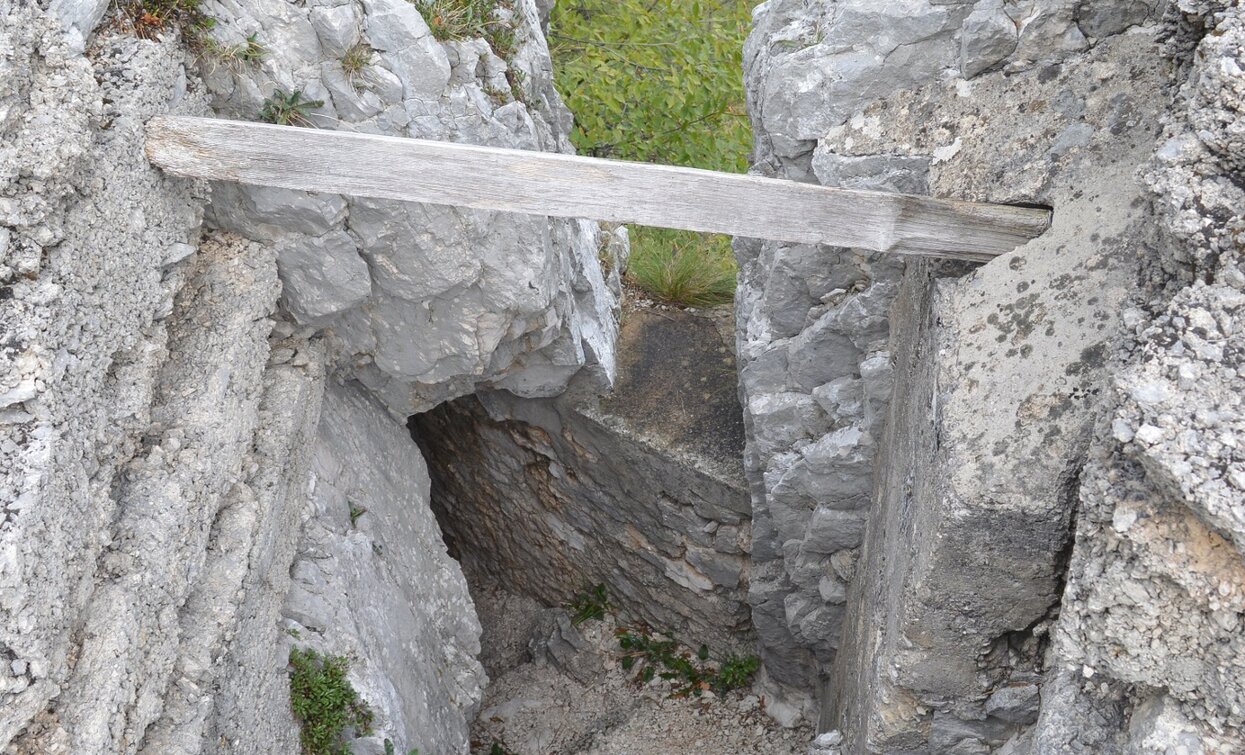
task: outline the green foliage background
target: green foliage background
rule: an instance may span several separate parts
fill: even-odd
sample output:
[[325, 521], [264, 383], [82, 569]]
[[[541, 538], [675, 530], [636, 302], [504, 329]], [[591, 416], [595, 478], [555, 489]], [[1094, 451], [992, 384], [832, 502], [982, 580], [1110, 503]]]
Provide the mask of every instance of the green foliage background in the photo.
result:
[[[552, 14], [549, 41], [554, 60], [557, 86], [577, 119], [572, 139], [582, 154], [619, 159], [656, 162], [732, 172], [745, 172], [751, 136], [745, 110], [741, 68], [742, 47], [750, 22], [751, 0], [559, 0]], [[628, 273], [632, 281], [658, 296], [689, 304], [707, 304], [728, 300], [733, 293], [735, 268], [728, 237], [637, 227], [632, 229], [633, 251]]]

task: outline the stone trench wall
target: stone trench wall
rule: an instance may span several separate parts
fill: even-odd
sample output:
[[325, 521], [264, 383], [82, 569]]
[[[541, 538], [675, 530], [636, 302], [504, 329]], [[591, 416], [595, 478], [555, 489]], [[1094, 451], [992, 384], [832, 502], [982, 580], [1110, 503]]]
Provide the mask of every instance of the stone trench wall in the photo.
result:
[[704, 644], [721, 653], [752, 653], [749, 610], [746, 601], [749, 520], [747, 493], [735, 479], [722, 479], [575, 406], [574, 402], [517, 399], [507, 394], [491, 393], [450, 403], [416, 419], [414, 434], [434, 468], [434, 507], [472, 585], [495, 585], [557, 607], [592, 585], [605, 584], [610, 601], [625, 621], [641, 621], [694, 647]]
[[[1049, 204], [1071, 197], [1080, 178], [1125, 159], [1137, 165], [1146, 148], [1116, 149], [1111, 143], [1149, 139], [1164, 96], [1157, 71], [1136, 70], [1148, 54], [1127, 31], [1156, 18], [1150, 3], [843, 1], [813, 5], [795, 0], [772, 0], [759, 6], [745, 52], [745, 80], [756, 139], [754, 172], [832, 185], [936, 194], [964, 199]], [[754, 559], [751, 598], [771, 693], [790, 702], [789, 715], [814, 714], [812, 696], [825, 685], [842, 639], [848, 589], [856, 573], [874, 494], [886, 408], [902, 358], [898, 352], [926, 316], [915, 304], [901, 305], [916, 322], [890, 320], [897, 295], [923, 297], [926, 286], [913, 279], [963, 275], [965, 265], [916, 265], [850, 250], [739, 240], [740, 292], [737, 302], [741, 400], [750, 434], [745, 463], [753, 489]], [[1035, 389], [1050, 395], [1028, 410], [1042, 413], [1074, 394], [1071, 380], [1045, 385], [1030, 372], [1040, 359], [1019, 352], [1039, 312], [1065, 309], [1042, 303], [1042, 281], [1017, 269], [1013, 281], [983, 282], [972, 312], [997, 310], [987, 327], [1016, 344], [1000, 349], [981, 328], [975, 334], [984, 352], [961, 361], [986, 375], [981, 391], [993, 388], [993, 369], [1009, 394], [990, 393], [990, 401], [1022, 401]], [[1075, 431], [1049, 451], [1050, 467], [1063, 475], [1084, 430], [1072, 414], [1063, 422]], [[1093, 200], [1081, 196], [1062, 237], [1092, 226]], [[1059, 358], [1049, 369], [1064, 361], [1061, 349], [1090, 348], [1098, 336], [1056, 337]], [[1138, 82], [1109, 82], [1111, 96], [1099, 92], [1111, 67], [1123, 67]], [[1119, 290], [1105, 292], [1095, 311], [1110, 319]], [[924, 370], [940, 348], [932, 343], [912, 366]], [[1033, 387], [1030, 392], [1006, 382], [1015, 369]], [[1081, 383], [1091, 383], [1097, 366], [1089, 365]], [[996, 439], [981, 442], [1009, 443], [1001, 425]], [[1077, 333], [1093, 327], [1073, 321]]]
[[1119, 2], [807, 3], [773, 0], [760, 6], [744, 58], [760, 172], [835, 185], [922, 191], [948, 197], [1054, 206], [1054, 225], [1046, 235], [985, 266], [888, 263], [851, 251], [740, 241], [740, 386], [748, 430], [747, 468], [753, 487], [754, 542], [751, 599], [770, 686], [798, 712], [814, 713], [810, 696], [822, 693], [821, 725], [844, 752], [1121, 752], [1186, 746], [1190, 752], [1238, 750], [1240, 580], [1240, 377], [1234, 353], [1239, 291], [1240, 9], [1223, 4]]
[[[375, 730], [355, 750], [380, 752], [387, 737], [404, 751], [466, 752], [467, 724], [480, 697], [479, 629], [460, 568], [448, 557], [429, 504], [427, 471], [403, 424], [407, 413], [489, 383], [534, 396], [557, 392], [579, 371], [588, 385], [607, 384], [612, 375], [616, 296], [599, 269], [595, 226], [184, 181], [165, 177], [142, 157], [143, 124], [154, 113], [220, 114], [251, 119], [276, 86], [325, 100], [318, 125], [563, 150], [568, 117], [550, 84], [548, 52], [531, 2], [513, 4], [517, 53], [504, 63], [480, 41], [440, 44], [411, 3], [204, 3], [222, 45], [254, 35], [267, 52], [258, 66], [230, 65], [188, 53], [175, 31], [151, 42], [127, 33], [109, 2], [0, 2], [0, 495], [5, 507], [0, 536], [0, 746], [14, 753], [296, 752], [299, 737], [289, 709], [286, 657], [292, 644], [353, 656], [350, 678], [376, 712]], [[375, 52], [356, 82], [344, 81], [338, 58], [358, 40]], [[507, 65], [523, 69], [521, 103], [503, 82]]]

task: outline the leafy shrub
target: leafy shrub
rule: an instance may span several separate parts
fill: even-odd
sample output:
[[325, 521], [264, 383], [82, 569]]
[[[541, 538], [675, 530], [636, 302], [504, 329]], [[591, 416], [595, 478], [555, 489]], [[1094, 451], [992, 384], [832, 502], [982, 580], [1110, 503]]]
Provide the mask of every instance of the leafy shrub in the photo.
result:
[[[582, 154], [737, 172], [745, 172], [751, 139], [742, 83], [742, 46], [750, 21], [751, 0], [565, 0], [554, 7], [549, 35], [557, 85], [577, 119], [571, 138]], [[726, 237], [639, 227], [633, 228], [629, 280], [661, 299], [704, 306], [730, 300], [734, 287], [735, 263]]]
[[348, 728], [364, 735], [370, 731], [373, 716], [371, 711], [346, 678], [349, 662], [345, 656], [324, 656], [312, 649], [291, 648], [289, 659], [291, 708], [301, 724], [300, 738], [305, 755], [348, 755], [351, 751], [345, 739]]

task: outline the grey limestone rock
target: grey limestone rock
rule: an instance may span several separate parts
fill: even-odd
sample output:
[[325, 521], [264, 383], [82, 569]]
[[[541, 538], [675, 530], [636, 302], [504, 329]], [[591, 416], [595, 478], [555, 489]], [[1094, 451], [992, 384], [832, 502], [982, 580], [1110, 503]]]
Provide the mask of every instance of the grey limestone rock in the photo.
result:
[[[613, 377], [613, 348], [617, 327], [618, 286], [605, 280], [596, 257], [605, 242], [593, 223], [219, 184], [214, 189], [211, 218], [215, 224], [253, 238], [279, 243], [285, 306], [301, 321], [331, 331], [330, 367], [357, 379], [401, 417], [482, 387], [504, 388], [528, 396], [556, 396], [583, 367], [604, 388]], [[203, 75], [217, 112], [251, 119], [275, 86], [326, 102], [308, 115], [317, 127], [551, 151], [569, 151], [569, 116], [553, 88], [551, 63], [534, 2], [521, 0], [508, 13], [516, 47], [505, 61], [482, 39], [438, 42], [416, 4], [403, 0], [354, 0], [344, 3], [272, 3], [222, 4], [212, 9], [218, 22], [210, 34], [222, 40], [244, 38], [253, 31], [269, 53], [253, 67], [206, 66]], [[371, 53], [361, 71], [345, 72], [339, 60], [356, 44]]]
[[447, 553], [428, 500], [429, 479], [426, 465], [403, 427], [358, 386], [331, 384], [327, 389], [311, 459], [311, 490], [283, 614], [296, 635], [293, 644], [352, 657], [351, 682], [376, 715], [374, 744], [387, 737], [400, 747], [432, 752], [468, 752], [466, 732], [486, 679], [478, 661], [480, 629], [460, 567]]

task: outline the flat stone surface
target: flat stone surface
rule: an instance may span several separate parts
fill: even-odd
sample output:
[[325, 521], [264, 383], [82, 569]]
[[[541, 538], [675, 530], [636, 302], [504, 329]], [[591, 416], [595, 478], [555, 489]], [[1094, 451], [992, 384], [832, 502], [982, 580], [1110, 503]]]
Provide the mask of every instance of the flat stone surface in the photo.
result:
[[618, 376], [614, 390], [597, 404], [596, 411], [622, 420], [630, 431], [681, 455], [693, 456], [706, 467], [725, 478], [743, 484], [742, 459], [744, 447], [743, 415], [738, 401], [733, 344], [724, 337], [719, 324], [722, 314], [704, 315], [672, 308], [665, 310], [639, 309], [628, 312], [622, 323], [618, 348]]

